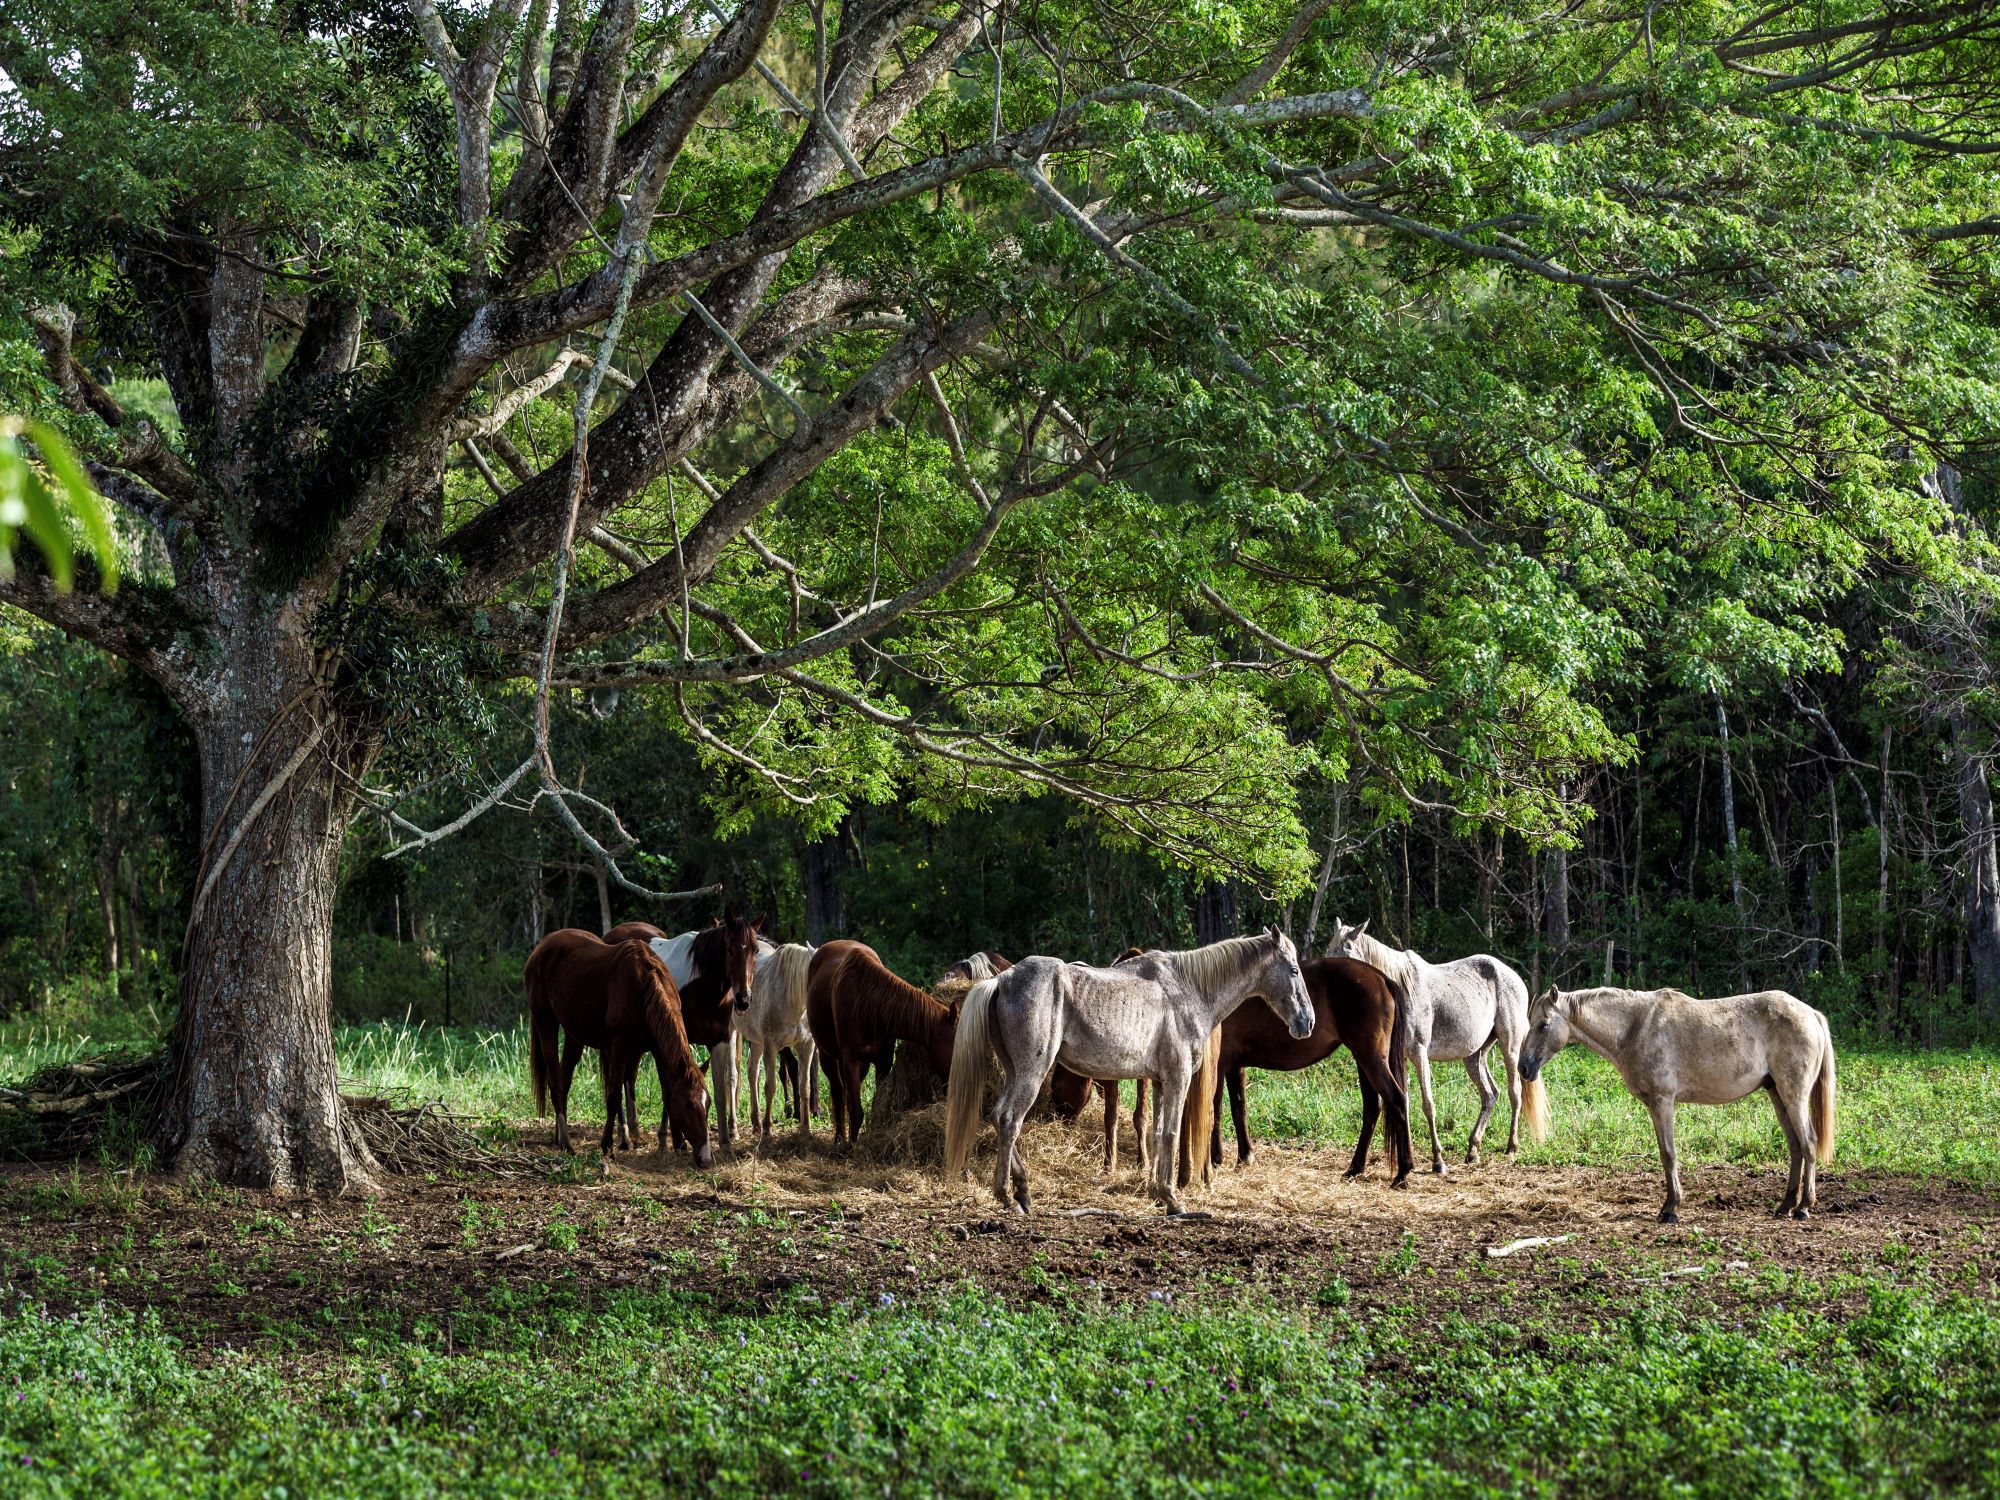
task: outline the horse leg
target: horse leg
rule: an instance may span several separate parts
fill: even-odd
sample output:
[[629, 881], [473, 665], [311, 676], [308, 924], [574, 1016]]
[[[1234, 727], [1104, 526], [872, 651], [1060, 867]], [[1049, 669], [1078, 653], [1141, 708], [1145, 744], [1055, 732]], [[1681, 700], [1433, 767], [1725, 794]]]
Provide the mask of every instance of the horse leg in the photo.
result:
[[567, 1115], [567, 1103], [574, 1072], [584, 1050], [584, 1044], [573, 1036], [566, 1036], [553, 1085], [556, 1127], [555, 1131], [557, 1147], [566, 1152], [572, 1151]]
[[1013, 1209], [1025, 1215], [1030, 1207], [1025, 1164], [1020, 1155], [1018, 1143], [1022, 1125], [1039, 1092], [1040, 1081], [1031, 1070], [1025, 1068], [1005, 1079], [993, 1109], [998, 1146], [993, 1188], [996, 1198], [1004, 1208]]
[[1509, 1128], [1505, 1151], [1511, 1157], [1518, 1153], [1524, 1090], [1524, 1083], [1520, 1074], [1518, 1041], [1511, 1047], [1503, 1040], [1500, 1048], [1511, 1111]]
[[[601, 1090], [606, 1104], [606, 1120], [600, 1142], [600, 1153], [608, 1158], [614, 1153], [614, 1137], [627, 1126], [622, 1107], [623, 1099], [624, 1056], [622, 1050], [614, 1051], [613, 1047], [608, 1046], [599, 1050]], [[631, 1149], [628, 1136], [621, 1149]]]
[[1667, 1197], [1658, 1217], [1661, 1223], [1679, 1223], [1678, 1211], [1682, 1198], [1674, 1141], [1674, 1100], [1669, 1096], [1655, 1096], [1645, 1101], [1653, 1120], [1667, 1185]]
[[[1252, 1161], [1253, 1147], [1247, 1128], [1247, 1109], [1244, 1069], [1236, 1068], [1228, 1071], [1226, 1083], [1230, 1108], [1236, 1136], [1239, 1169]], [[1220, 1098], [1216, 1100], [1215, 1115], [1218, 1128], [1220, 1121]], [[1222, 1091], [1219, 1083], [1218, 1094]]]
[[[864, 1121], [863, 1092], [867, 1079], [869, 1064], [860, 1058], [845, 1058], [848, 1119], [847, 1145], [851, 1148], [857, 1146]], [[882, 1071], [878, 1068], [876, 1072], [878, 1081]]]
[[1177, 1149], [1180, 1138], [1186, 1099], [1194, 1072], [1193, 1060], [1173, 1052], [1156, 1080], [1156, 1095], [1152, 1129], [1153, 1142], [1152, 1195], [1174, 1217], [1185, 1211], [1176, 1189]]
[[1422, 1106], [1428, 1128], [1433, 1154], [1433, 1173], [1440, 1175], [1445, 1174], [1446, 1168], [1437, 1125], [1433, 1091], [1431, 1064], [1428, 1046], [1410, 1048], [1417, 1072]]
[[1150, 1115], [1149, 1104], [1150, 1080], [1143, 1078], [1135, 1080], [1135, 1099], [1133, 1117], [1138, 1165], [1142, 1178], [1149, 1170], [1151, 1158], [1149, 1138]]
[[816, 1045], [809, 1034], [801, 1044], [793, 1064], [795, 1072], [794, 1098], [800, 1135], [810, 1136], [812, 1111], [809, 1090], [809, 1081], [815, 1092], [819, 1068], [819, 1061]]
[[1767, 1080], [1765, 1087], [1770, 1095], [1788, 1146], [1789, 1164], [1787, 1192], [1774, 1212], [1774, 1217], [1809, 1218], [1809, 1177], [1815, 1161], [1816, 1144], [1803, 1089], [1796, 1100], [1788, 1099], [1776, 1080]]
[[[1466, 1159], [1468, 1165], [1477, 1164], [1480, 1160], [1479, 1147], [1497, 1104], [1498, 1091], [1486, 1059], [1493, 1042], [1489, 1037], [1489, 1042], [1465, 1060], [1465, 1068], [1481, 1100], [1481, 1107], [1469, 1138]], [[1516, 1143], [1511, 1132], [1507, 1150], [1511, 1153], [1516, 1149]]]
[[1345, 1177], [1353, 1179], [1365, 1173], [1382, 1104], [1382, 1096], [1377, 1080], [1371, 1079], [1367, 1067], [1359, 1067], [1359, 1087], [1362, 1103], [1362, 1115], [1359, 1140]]
[[1108, 1176], [1116, 1172], [1118, 1149], [1118, 1119], [1120, 1086], [1118, 1080], [1106, 1080], [1097, 1084], [1104, 1102], [1104, 1172]]

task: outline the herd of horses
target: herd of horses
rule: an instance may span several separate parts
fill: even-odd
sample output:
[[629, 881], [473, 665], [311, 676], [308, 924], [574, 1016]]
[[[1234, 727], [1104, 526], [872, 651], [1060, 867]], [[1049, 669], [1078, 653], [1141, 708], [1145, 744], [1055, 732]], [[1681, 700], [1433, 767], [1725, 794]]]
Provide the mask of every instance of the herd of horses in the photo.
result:
[[1516, 970], [1484, 953], [1437, 965], [1337, 921], [1326, 956], [1304, 958], [1277, 928], [1188, 950], [1129, 950], [1108, 965], [977, 952], [950, 967], [931, 993], [895, 975], [866, 943], [777, 944], [762, 936], [763, 920], [731, 914], [678, 937], [634, 921], [599, 935], [567, 928], [544, 937], [527, 960], [531, 1083], [538, 1115], [553, 1098], [556, 1145], [571, 1150], [567, 1101], [583, 1051], [597, 1050], [607, 1109], [600, 1150], [630, 1150], [637, 1137], [636, 1075], [645, 1056], [654, 1057], [664, 1100], [658, 1150], [689, 1149], [698, 1167], [712, 1164], [711, 1093], [692, 1048], [707, 1047], [716, 1139], [732, 1143], [745, 1063], [752, 1131], [770, 1135], [782, 1086], [807, 1134], [824, 1074], [836, 1148], [858, 1141], [868, 1069], [884, 1077], [898, 1045], [925, 1058], [947, 1092], [943, 1170], [950, 1181], [966, 1175], [989, 1094], [997, 1147], [991, 1190], [1003, 1206], [1026, 1214], [1031, 1202], [1019, 1134], [1043, 1098], [1057, 1116], [1076, 1118], [1096, 1091], [1104, 1101], [1105, 1171], [1116, 1170], [1121, 1080], [1137, 1080], [1133, 1126], [1149, 1193], [1172, 1214], [1184, 1211], [1180, 1194], [1222, 1162], [1221, 1101], [1227, 1091], [1240, 1165], [1253, 1156], [1244, 1107], [1246, 1071], [1307, 1069], [1345, 1046], [1358, 1068], [1363, 1126], [1346, 1175], [1365, 1173], [1378, 1120], [1385, 1126], [1394, 1188], [1407, 1186], [1414, 1162], [1406, 1076], [1415, 1071], [1435, 1173], [1446, 1171], [1433, 1097], [1432, 1063], [1461, 1061], [1482, 1101], [1464, 1156], [1474, 1164], [1501, 1095], [1487, 1060], [1497, 1049], [1510, 1105], [1506, 1152], [1548, 1131], [1543, 1066], [1566, 1046], [1579, 1043], [1609, 1060], [1653, 1119], [1668, 1191], [1660, 1220], [1674, 1223], [1682, 1198], [1674, 1146], [1675, 1103], [1726, 1104], [1762, 1088], [1771, 1098], [1788, 1146], [1791, 1175], [1777, 1214], [1805, 1218], [1817, 1199], [1817, 1164], [1832, 1159], [1836, 1127], [1836, 1063], [1825, 1016], [1780, 990], [1701, 1000], [1677, 990], [1547, 989], [1533, 1000]]

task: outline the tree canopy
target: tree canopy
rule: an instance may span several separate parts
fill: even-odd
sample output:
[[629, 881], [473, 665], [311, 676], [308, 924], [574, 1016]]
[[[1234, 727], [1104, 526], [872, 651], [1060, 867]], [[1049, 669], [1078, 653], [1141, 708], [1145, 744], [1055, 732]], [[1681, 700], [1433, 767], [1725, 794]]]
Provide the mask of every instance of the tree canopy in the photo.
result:
[[[132, 523], [125, 586], [65, 593], [24, 565], [0, 596], [141, 665], [194, 723], [206, 770], [204, 885], [230, 861], [257, 791], [322, 774], [336, 821], [457, 759], [469, 809], [536, 794], [601, 858], [623, 850], [614, 791], [587, 797], [537, 726], [532, 754], [482, 730], [480, 680], [533, 684], [544, 705], [656, 691], [732, 816], [778, 807], [824, 831], [856, 805], [900, 799], [927, 813], [1040, 791], [1069, 797], [1111, 838], [1290, 894], [1312, 876], [1298, 789], [1353, 778], [1384, 816], [1421, 812], [1563, 842], [1584, 813], [1568, 789], [1633, 752], [1605, 694], [1655, 670], [1706, 687], [1826, 666], [1842, 646], [1827, 604], [1875, 576], [1978, 595], [1988, 576], [1936, 473], [1977, 466], [1995, 440], [1994, 193], [2000, 16], [1984, 4], [1196, 4], [495, 0], [486, 6], [0, 0], [3, 404], [61, 422]], [[294, 752], [293, 701], [311, 705], [313, 744]]]

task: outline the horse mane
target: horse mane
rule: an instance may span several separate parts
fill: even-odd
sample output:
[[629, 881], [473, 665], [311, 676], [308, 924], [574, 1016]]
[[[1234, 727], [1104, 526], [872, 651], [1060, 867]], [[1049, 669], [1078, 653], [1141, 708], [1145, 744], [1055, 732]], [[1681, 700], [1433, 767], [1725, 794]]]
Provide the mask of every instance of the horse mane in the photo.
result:
[[655, 1053], [662, 1061], [672, 1082], [683, 1085], [691, 1078], [699, 1081], [700, 1074], [695, 1062], [671, 976], [644, 939], [633, 939], [620, 946], [621, 957], [638, 989], [638, 1003], [654, 1045]]
[[1158, 956], [1168, 962], [1181, 978], [1199, 990], [1211, 990], [1237, 976], [1247, 967], [1250, 955], [1266, 941], [1266, 934], [1250, 937], [1231, 937], [1191, 950], [1163, 951]]
[[852, 976], [853, 998], [867, 1007], [870, 1019], [900, 1037], [926, 1037], [940, 1019], [950, 1014], [950, 1008], [896, 974], [870, 950], [849, 953], [844, 967]]
[[702, 973], [718, 972], [726, 955], [724, 940], [727, 928], [724, 923], [718, 922], [697, 930], [689, 951], [690, 962]]
[[807, 970], [815, 950], [807, 944], [786, 944], [777, 946], [758, 966], [753, 985], [753, 995], [761, 1007], [782, 1001], [796, 991], [803, 990], [807, 979]]

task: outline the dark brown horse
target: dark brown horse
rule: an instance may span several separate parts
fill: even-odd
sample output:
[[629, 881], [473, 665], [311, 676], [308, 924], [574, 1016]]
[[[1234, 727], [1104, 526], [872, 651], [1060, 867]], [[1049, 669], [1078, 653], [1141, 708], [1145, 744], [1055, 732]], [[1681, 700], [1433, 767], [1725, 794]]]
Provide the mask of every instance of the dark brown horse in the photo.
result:
[[[1050, 1083], [1051, 1104], [1059, 1118], [1070, 1121], [1081, 1115], [1089, 1100], [1093, 1082], [1058, 1065], [1052, 1072]], [[1114, 1080], [1094, 1082], [1104, 1106], [1104, 1168], [1107, 1174], [1116, 1171], [1118, 1151], [1118, 1113], [1120, 1084]], [[1135, 1098], [1132, 1121], [1136, 1139], [1140, 1174], [1144, 1177], [1150, 1161], [1148, 1092], [1149, 1079], [1135, 1079]], [[1144, 950], [1130, 946], [1113, 963], [1121, 964], [1144, 955]]]
[[959, 1007], [944, 1005], [887, 969], [873, 949], [853, 940], [834, 940], [815, 951], [808, 970], [807, 1017], [830, 1089], [835, 1141], [857, 1142], [863, 1119], [861, 1089], [868, 1067], [875, 1066], [879, 1080], [890, 1061], [895, 1043], [900, 1040], [923, 1048], [939, 1078], [948, 1078]]
[[[728, 1113], [728, 1070], [734, 1063], [728, 1048], [732, 1012], [748, 1007], [757, 961], [758, 932], [763, 921], [730, 914], [695, 932], [687, 957], [691, 976], [679, 988], [681, 1011], [689, 1042], [710, 1049], [711, 1084], [719, 1106], [718, 1134], [725, 1145], [733, 1138], [733, 1120]], [[650, 923], [628, 922], [612, 928], [604, 937], [607, 942], [635, 939], [673, 941]], [[636, 1057], [625, 1083], [625, 1109], [629, 1127], [636, 1130]]]
[[531, 953], [524, 972], [530, 1015], [530, 1079], [538, 1117], [544, 1111], [553, 1085], [557, 1146], [571, 1150], [566, 1104], [575, 1067], [585, 1047], [598, 1049], [607, 1115], [600, 1149], [611, 1153], [615, 1127], [621, 1127], [630, 1148], [629, 1123], [619, 1116], [620, 1083], [636, 1072], [638, 1058], [649, 1052], [656, 1058], [664, 1101], [659, 1150], [666, 1153], [670, 1131], [694, 1144], [697, 1166], [712, 1164], [707, 1127], [708, 1100], [682, 1022], [678, 997], [668, 970], [643, 940], [610, 944], [580, 929], [563, 929], [546, 936]]
[[1392, 1186], [1405, 1187], [1413, 1159], [1405, 1081], [1406, 998], [1398, 984], [1373, 967], [1345, 957], [1306, 960], [1300, 967], [1314, 1006], [1315, 1028], [1305, 1039], [1293, 1039], [1266, 1005], [1244, 1005], [1224, 1020], [1210, 1156], [1215, 1164], [1221, 1163], [1221, 1091], [1226, 1084], [1237, 1137], [1239, 1166], [1253, 1155], [1245, 1117], [1244, 1070], [1251, 1067], [1274, 1071], [1294, 1071], [1314, 1065], [1345, 1044], [1353, 1055], [1359, 1069], [1363, 1111], [1360, 1139], [1346, 1176], [1353, 1178], [1365, 1171], [1378, 1116], [1384, 1114], [1395, 1170]]

